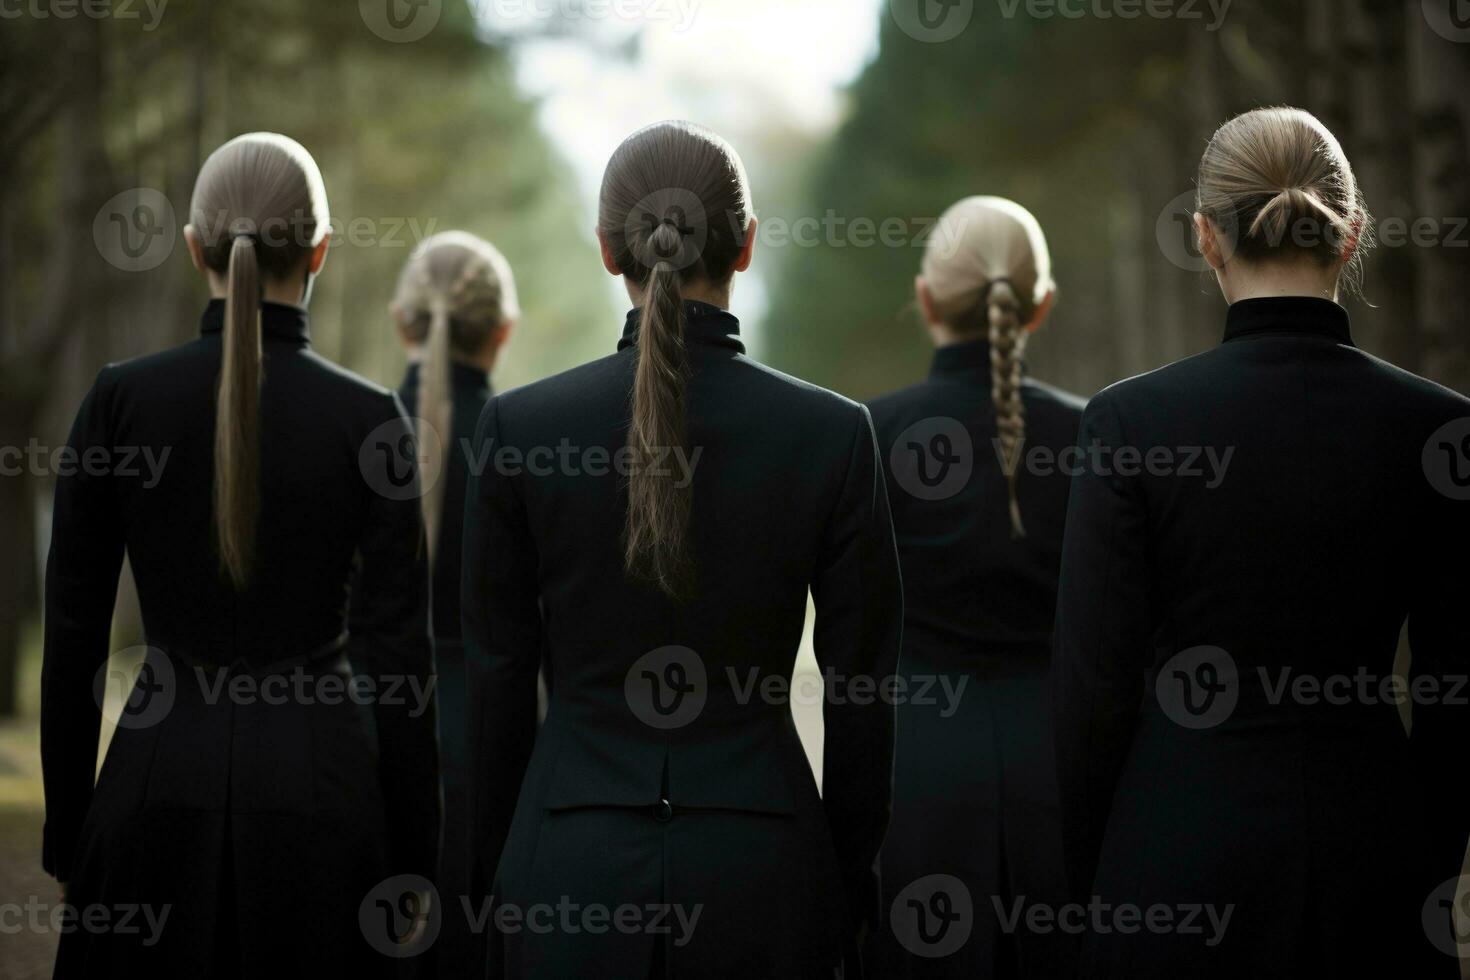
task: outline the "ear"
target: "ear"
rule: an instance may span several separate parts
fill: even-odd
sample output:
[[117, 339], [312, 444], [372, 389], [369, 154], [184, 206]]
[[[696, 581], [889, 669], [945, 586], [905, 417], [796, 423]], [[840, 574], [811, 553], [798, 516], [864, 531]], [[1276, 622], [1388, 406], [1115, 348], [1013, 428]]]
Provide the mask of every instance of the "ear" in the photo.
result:
[[314, 275], [319, 273], [325, 262], [331, 239], [331, 234], [329, 230], [320, 242], [314, 249], [310, 257], [309, 272]]
[[198, 272], [207, 275], [208, 271], [204, 261], [202, 241], [195, 226], [190, 224], [185, 226], [184, 235], [192, 263]]
[[1034, 315], [1026, 327], [1027, 333], [1033, 333], [1042, 327], [1054, 308], [1057, 295], [1057, 290], [1053, 287], [1048, 292], [1045, 297], [1038, 306]]
[[915, 291], [916, 301], [926, 324], [932, 327], [941, 325], [942, 321], [936, 311], [928, 285], [923, 276], [915, 276]]
[[490, 339], [493, 350], [497, 352], [502, 349], [509, 339], [517, 322], [513, 319], [506, 319], [491, 332]]
[[614, 258], [612, 250], [600, 227], [594, 230], [599, 243], [603, 265], [607, 272], [614, 277], [620, 277], [623, 273]]
[[1213, 222], [1203, 214], [1196, 212], [1194, 218], [1196, 231], [1200, 252], [1212, 269], [1219, 271], [1225, 266], [1226, 260], [1218, 231]]
[[757, 237], [758, 219], [752, 218], [745, 232], [745, 241], [740, 253], [733, 266], [733, 271], [742, 273], [748, 270], [751, 265]]
[[402, 306], [395, 301], [391, 301], [388, 305], [389, 315], [401, 344], [406, 348], [411, 349], [417, 346], [411, 339], [408, 332], [411, 322]]

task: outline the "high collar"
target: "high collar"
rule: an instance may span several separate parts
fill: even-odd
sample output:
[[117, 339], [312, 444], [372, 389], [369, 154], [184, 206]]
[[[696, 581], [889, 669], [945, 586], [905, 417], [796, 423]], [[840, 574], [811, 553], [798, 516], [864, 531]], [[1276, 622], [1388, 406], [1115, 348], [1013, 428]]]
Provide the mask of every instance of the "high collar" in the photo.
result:
[[[682, 304], [684, 319], [684, 339], [686, 343], [720, 346], [744, 354], [745, 348], [739, 337], [739, 320], [724, 309], [698, 301], [686, 300]], [[628, 313], [623, 335], [618, 345], [619, 351], [635, 344], [642, 311], [636, 308]]]
[[1317, 337], [1352, 347], [1349, 313], [1337, 303], [1322, 298], [1304, 297], [1272, 297], [1246, 300], [1234, 304], [1229, 308], [1224, 341], [1228, 343], [1246, 337], [1262, 335], [1293, 335]]
[[982, 338], [950, 344], [936, 348], [929, 375], [931, 379], [962, 377], [988, 383], [992, 371], [991, 348], [988, 339]]
[[[466, 391], [470, 392], [490, 389], [490, 376], [479, 368], [452, 359], [450, 365], [451, 387], [453, 391]], [[415, 388], [420, 384], [421, 372], [421, 362], [411, 362], [408, 366], [401, 387], [405, 389]]]
[[[310, 344], [308, 312], [301, 307], [262, 300], [260, 308], [260, 318], [263, 338], [270, 338], [304, 344]], [[210, 301], [201, 319], [201, 334], [213, 334], [222, 332], [224, 324], [226, 301], [220, 298]]]

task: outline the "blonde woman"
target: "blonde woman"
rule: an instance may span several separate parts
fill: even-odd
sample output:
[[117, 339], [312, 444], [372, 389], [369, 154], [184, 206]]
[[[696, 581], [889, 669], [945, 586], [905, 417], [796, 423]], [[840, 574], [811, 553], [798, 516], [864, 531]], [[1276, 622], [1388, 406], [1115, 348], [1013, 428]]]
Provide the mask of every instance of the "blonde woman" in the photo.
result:
[[[1033, 908], [1057, 905], [1066, 895], [1045, 687], [1069, 481], [1057, 467], [1027, 469], [1023, 454], [1055, 460], [1076, 441], [1083, 401], [1026, 376], [1023, 357], [1028, 337], [1045, 323], [1057, 293], [1047, 241], [1035, 216], [1012, 200], [971, 196], [947, 210], [930, 239], [916, 285], [917, 302], [936, 350], [928, 379], [869, 404], [888, 465], [889, 492], [904, 581], [905, 621], [902, 672], [910, 697], [899, 702], [893, 821], [881, 856], [887, 919], [874, 939], [877, 977], [1047, 978], [1069, 976], [1075, 942], [1066, 933], [1029, 931], [1006, 922], [1025, 923]], [[969, 926], [946, 926], [944, 917], [963, 913]]]
[[[1353, 170], [1337, 138], [1309, 112], [1278, 108], [1253, 111], [1227, 122], [1207, 145], [1198, 174], [1198, 238], [1229, 305], [1219, 348], [1104, 390], [1086, 409], [1082, 437], [1091, 461], [1076, 481], [1067, 524], [1055, 654], [1056, 729], [1069, 865], [1076, 894], [1104, 911], [1090, 917], [1082, 976], [1132, 978], [1458, 977], [1450, 910], [1470, 831], [1461, 785], [1470, 719], [1461, 688], [1470, 663], [1467, 503], [1450, 478], [1463, 466], [1470, 400], [1359, 351], [1341, 297], [1357, 279], [1372, 227]], [[1408, 681], [1393, 676], [1400, 632], [1407, 619], [1412, 665]], [[1412, 737], [1406, 736], [1399, 710], [1412, 699]]]
[[440, 747], [445, 819], [437, 885], [444, 911], [441, 931], [431, 950], [439, 977], [469, 977], [483, 974], [460, 897], [467, 893], [465, 730], [466, 675], [460, 623], [460, 591], [463, 511], [470, 464], [467, 453], [480, 413], [492, 393], [490, 375], [520, 313], [510, 265], [493, 245], [468, 233], [454, 231], [434, 235], [420, 244], [401, 272], [389, 313], [411, 361], [398, 394], [416, 419], [425, 475], [423, 505], [432, 565], [433, 620], [440, 715]]
[[[47, 812], [44, 861], [76, 908], [132, 906], [153, 914], [157, 929], [75, 929], [62, 935], [56, 976], [248, 977], [392, 975], [393, 961], [370, 945], [360, 906], [375, 910], [368, 893], [389, 875], [432, 876], [440, 817], [423, 521], [412, 493], [397, 493], [389, 465], [414, 482], [413, 458], [389, 460], [377, 450], [406, 444], [409, 425], [398, 399], [320, 358], [311, 348], [306, 298], [327, 254], [329, 218], [321, 175], [306, 149], [282, 136], [258, 132], [226, 143], [206, 160], [196, 183], [185, 240], [211, 296], [196, 339], [172, 350], [104, 367], [80, 409], [68, 444], [79, 458], [104, 459], [118, 447], [143, 447], [168, 461], [156, 483], [102, 465], [58, 477], [47, 579], [41, 729]], [[136, 579], [149, 650], [93, 786], [114, 597], [125, 550]], [[352, 665], [344, 623], [355, 555], [362, 558]], [[373, 717], [347, 689], [354, 670], [397, 698], [371, 697]]]

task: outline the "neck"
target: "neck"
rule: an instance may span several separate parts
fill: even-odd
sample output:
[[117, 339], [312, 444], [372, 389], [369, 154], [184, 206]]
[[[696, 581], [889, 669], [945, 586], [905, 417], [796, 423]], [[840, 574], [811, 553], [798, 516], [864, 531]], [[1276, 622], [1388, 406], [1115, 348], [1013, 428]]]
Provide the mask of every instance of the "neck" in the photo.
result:
[[[265, 279], [262, 288], [262, 300], [285, 305], [300, 306], [304, 297], [305, 283], [304, 278], [295, 280], [287, 279]], [[213, 299], [227, 299], [227, 283], [223, 277], [211, 271], [209, 277], [210, 294]]]
[[1335, 302], [1339, 300], [1340, 269], [1328, 269], [1310, 261], [1247, 264], [1240, 262], [1229, 263], [1217, 273], [1226, 300], [1232, 304], [1253, 299], [1291, 297], [1323, 298]]
[[[681, 298], [686, 301], [701, 302], [725, 310], [729, 310], [733, 281], [720, 285], [715, 285], [705, 280], [681, 284], [680, 290]], [[645, 291], [630, 280], [625, 278], [625, 283], [629, 297], [635, 307], [642, 307]]]

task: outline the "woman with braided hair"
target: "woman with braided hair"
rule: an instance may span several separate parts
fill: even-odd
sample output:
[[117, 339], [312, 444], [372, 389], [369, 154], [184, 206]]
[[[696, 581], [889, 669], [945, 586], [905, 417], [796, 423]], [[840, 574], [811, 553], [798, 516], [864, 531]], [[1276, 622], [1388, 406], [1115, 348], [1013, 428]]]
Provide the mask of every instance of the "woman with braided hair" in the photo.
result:
[[[860, 939], [878, 925], [875, 859], [886, 825], [891, 779], [892, 707], [870, 692], [895, 671], [902, 609], [897, 559], [870, 418], [863, 406], [771, 370], [747, 357], [729, 305], [734, 278], [750, 266], [756, 241], [753, 207], [741, 159], [723, 139], [688, 123], [661, 123], [632, 134], [612, 155], [603, 180], [597, 229], [605, 269], [622, 280], [632, 305], [614, 354], [490, 400], [481, 418], [474, 451], [494, 458], [472, 481], [465, 521], [464, 624], [471, 683], [472, 893], [491, 900], [490, 976], [521, 980], [680, 978], [818, 980], [860, 976]], [[803, 632], [809, 592], [816, 604], [815, 656], [843, 685], [824, 706], [825, 742], [821, 795], [791, 716], [791, 674]], [[545, 659], [551, 694], [544, 724], [536, 727], [536, 672]]]
[[[946, 211], [927, 247], [916, 289], [919, 306], [937, 350], [928, 380], [870, 403], [884, 454], [906, 596], [902, 672], [908, 692], [930, 692], [899, 704], [893, 822], [881, 859], [887, 921], [873, 942], [880, 977], [1068, 977], [1073, 943], [1065, 933], [1034, 934], [1006, 923], [1025, 923], [1031, 907], [1053, 905], [1065, 895], [1051, 746], [1044, 693], [1068, 487], [1068, 477], [1055, 469], [1027, 471], [1023, 457], [1045, 451], [1053, 461], [1076, 440], [1082, 401], [1025, 376], [1022, 358], [1028, 336], [1043, 324], [1056, 294], [1046, 240], [1035, 218], [1015, 202], [972, 196]], [[973, 924], [963, 943], [936, 926], [946, 907]]]
[[460, 899], [467, 891], [465, 733], [466, 671], [460, 621], [460, 589], [464, 502], [470, 467], [466, 451], [481, 411], [492, 394], [490, 375], [519, 315], [516, 286], [508, 262], [492, 244], [466, 232], [452, 231], [431, 236], [418, 246], [401, 272], [389, 314], [411, 361], [398, 393], [415, 420], [423, 475], [422, 504], [432, 573], [432, 605], [440, 715], [440, 752], [445, 816], [437, 884], [444, 911], [440, 935], [426, 955], [433, 958], [436, 975], [449, 978], [482, 976], [483, 971]]

